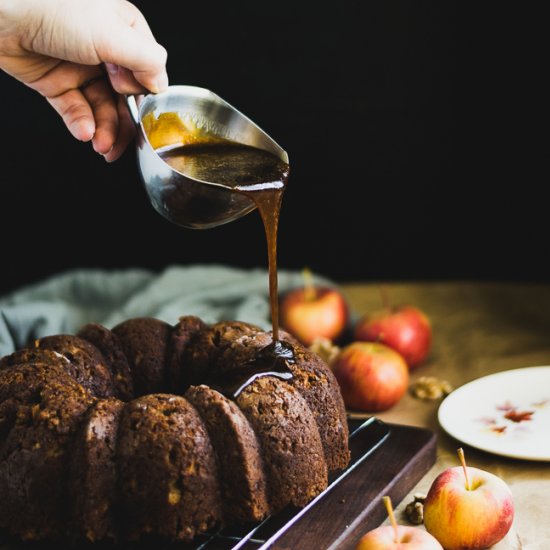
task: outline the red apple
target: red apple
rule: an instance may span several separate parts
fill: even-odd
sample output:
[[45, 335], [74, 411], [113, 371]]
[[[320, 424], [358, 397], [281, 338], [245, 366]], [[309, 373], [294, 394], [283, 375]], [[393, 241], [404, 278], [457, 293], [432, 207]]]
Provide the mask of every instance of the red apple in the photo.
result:
[[427, 532], [419, 528], [406, 526], [397, 526], [397, 536], [392, 526], [382, 526], [370, 531], [361, 538], [355, 550], [443, 550], [441, 544], [431, 535]]
[[309, 287], [294, 289], [283, 296], [280, 306], [280, 322], [282, 327], [305, 345], [309, 346], [318, 338], [325, 338], [335, 342], [341, 336], [347, 326], [349, 316], [347, 303], [343, 295], [335, 288], [308, 286]]
[[409, 378], [408, 368], [402, 356], [394, 350], [383, 344], [374, 342], [353, 342], [342, 349], [332, 365], [333, 371], [339, 383], [346, 406], [353, 409], [367, 411], [381, 411], [389, 408], [399, 401], [407, 389]]
[[355, 329], [355, 339], [361, 341], [381, 342], [398, 351], [404, 358], [411, 369], [422, 363], [428, 355], [431, 347], [432, 333], [431, 326], [428, 318], [420, 309], [407, 305], [398, 307], [388, 308], [363, 317], [357, 322]]
[[441, 544], [431, 535], [425, 531], [414, 527], [398, 526], [395, 517], [390, 497], [384, 495], [383, 500], [391, 522], [391, 526], [383, 526], [370, 531], [361, 538], [355, 550], [443, 550]]
[[508, 532], [513, 522], [514, 512], [513, 498], [510, 489], [504, 481], [493, 474], [476, 468], [467, 467], [463, 461], [463, 466], [445, 469], [434, 481], [428, 493], [424, 506], [424, 523], [427, 530], [448, 550], [476, 550], [490, 547], [500, 541]]

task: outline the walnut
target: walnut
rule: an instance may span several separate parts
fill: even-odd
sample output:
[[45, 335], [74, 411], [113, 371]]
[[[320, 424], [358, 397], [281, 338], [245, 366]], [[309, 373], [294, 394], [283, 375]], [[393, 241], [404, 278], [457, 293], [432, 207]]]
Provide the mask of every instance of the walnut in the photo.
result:
[[330, 366], [334, 361], [341, 351], [340, 347], [337, 346], [329, 339], [321, 337], [317, 337], [309, 347], [310, 350], [318, 355]]
[[453, 389], [449, 382], [445, 380], [441, 380], [435, 377], [429, 376], [424, 376], [419, 378], [416, 382], [411, 385], [410, 390], [414, 397], [425, 400], [435, 400], [444, 397], [453, 391]]
[[419, 525], [423, 523], [423, 513], [424, 503], [426, 499], [426, 495], [420, 493], [416, 493], [412, 496], [414, 500], [407, 505], [405, 509], [404, 514], [406, 518], [410, 523], [415, 525]]
[[174, 506], [180, 502], [181, 498], [181, 490], [173, 485], [171, 482], [171, 486], [168, 493], [168, 497], [167, 499], [169, 504], [173, 506]]

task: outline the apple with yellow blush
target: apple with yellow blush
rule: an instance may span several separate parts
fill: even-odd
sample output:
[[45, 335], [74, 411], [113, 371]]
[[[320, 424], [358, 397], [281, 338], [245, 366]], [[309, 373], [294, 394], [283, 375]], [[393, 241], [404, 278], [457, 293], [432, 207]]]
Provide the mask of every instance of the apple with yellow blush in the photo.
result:
[[431, 535], [424, 530], [414, 527], [397, 525], [389, 497], [383, 497], [384, 502], [389, 514], [391, 525], [379, 527], [368, 532], [361, 538], [355, 550], [443, 550], [441, 544]]
[[507, 484], [499, 477], [486, 471], [466, 466], [463, 450], [459, 448], [458, 452], [462, 466], [447, 468], [435, 479], [430, 488], [424, 506], [424, 523], [427, 530], [448, 550], [479, 550], [493, 546], [505, 537], [512, 525], [514, 516], [514, 504], [512, 494]]

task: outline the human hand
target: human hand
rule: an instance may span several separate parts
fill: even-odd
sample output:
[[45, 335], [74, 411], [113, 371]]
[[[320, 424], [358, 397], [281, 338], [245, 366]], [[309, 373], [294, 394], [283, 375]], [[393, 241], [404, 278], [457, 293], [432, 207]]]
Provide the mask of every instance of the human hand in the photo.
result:
[[127, 0], [0, 0], [0, 68], [43, 95], [62, 117], [66, 126], [76, 139], [92, 142], [93, 148], [110, 163], [119, 157], [134, 135], [134, 124], [129, 115], [122, 94], [163, 91], [168, 85], [166, 70], [166, 50], [156, 42], [147, 23], [139, 10]]

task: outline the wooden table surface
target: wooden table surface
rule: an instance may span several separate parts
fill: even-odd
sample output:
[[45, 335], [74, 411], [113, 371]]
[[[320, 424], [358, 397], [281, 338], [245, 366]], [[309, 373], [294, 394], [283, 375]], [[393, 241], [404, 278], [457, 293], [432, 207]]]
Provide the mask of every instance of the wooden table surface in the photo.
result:
[[[411, 374], [411, 382], [425, 375], [446, 379], [456, 388], [479, 377], [505, 370], [531, 366], [550, 365], [550, 285], [532, 284], [453, 282], [436, 283], [384, 283], [392, 304], [412, 304], [424, 310], [432, 321], [433, 345], [430, 359]], [[550, 462], [535, 462], [511, 459], [483, 452], [461, 444], [443, 432], [437, 423], [437, 411], [440, 401], [422, 401], [408, 394], [392, 409], [378, 415], [384, 421], [430, 428], [438, 433], [438, 456], [436, 464], [403, 501], [397, 510], [401, 522], [405, 523], [401, 515], [406, 504], [411, 500], [414, 492], [426, 493], [435, 477], [448, 466], [457, 466], [456, 449], [460, 446], [464, 447], [468, 464], [494, 473], [505, 480], [513, 492], [516, 510], [514, 525], [506, 538], [493, 548], [497, 549], [550, 550]], [[354, 315], [379, 309], [381, 305], [380, 288], [378, 284], [348, 284], [342, 287]]]

